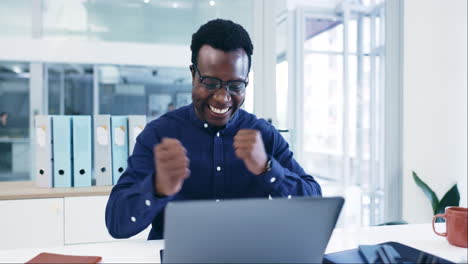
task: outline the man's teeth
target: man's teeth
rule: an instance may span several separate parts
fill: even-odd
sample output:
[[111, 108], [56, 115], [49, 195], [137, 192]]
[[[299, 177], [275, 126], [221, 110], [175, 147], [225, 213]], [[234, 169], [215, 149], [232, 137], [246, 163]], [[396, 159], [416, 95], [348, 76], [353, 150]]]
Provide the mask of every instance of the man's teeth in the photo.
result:
[[219, 109], [214, 107], [210, 105], [209, 106], [211, 111], [216, 112], [214, 113], [222, 114], [226, 113], [229, 109], [230, 108]]

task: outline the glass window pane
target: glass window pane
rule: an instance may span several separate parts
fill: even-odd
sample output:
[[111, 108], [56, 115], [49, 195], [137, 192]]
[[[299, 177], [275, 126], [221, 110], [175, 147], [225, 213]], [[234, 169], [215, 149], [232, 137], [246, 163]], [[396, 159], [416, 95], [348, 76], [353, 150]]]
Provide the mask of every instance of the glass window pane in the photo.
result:
[[82, 115], [91, 115], [93, 112], [93, 65], [68, 64], [47, 64], [47, 82], [49, 94], [49, 114]]
[[303, 113], [303, 134], [303, 165], [307, 171], [326, 177], [340, 177], [342, 166], [342, 107], [343, 60], [341, 55], [313, 54], [307, 54], [304, 59], [304, 90], [303, 94], [304, 98]]
[[243, 25], [248, 32], [253, 32], [253, 13], [245, 10], [253, 10], [253, 0], [239, 0], [235, 1], [225, 0], [208, 1], [188, 0], [145, 0], [130, 1], [124, 0], [107, 1], [103, 0], [95, 0], [91, 1], [83, 0], [44, 0], [44, 38], [62, 38], [87, 39], [107, 41], [151, 43], [158, 43], [184, 45], [190, 45], [191, 36], [198, 28], [202, 24], [209, 20], [220, 17], [232, 20]]
[[0, 158], [0, 181], [6, 181], [29, 180], [29, 89], [30, 75], [29, 64], [20, 62], [1, 62], [0, 65]]
[[366, 16], [367, 17], [363, 17], [362, 22], [362, 45], [363, 53], [364, 53], [368, 54], [370, 51], [371, 37], [372, 37], [370, 33], [371, 33], [371, 21], [370, 17]]
[[12, 1], [3, 1], [0, 7], [0, 35], [3, 37], [19, 37], [30, 38], [32, 35], [32, 5], [31, 0], [16, 0]]
[[191, 75], [188, 67], [179, 68], [165, 67], [158, 67], [118, 66], [108, 65], [98, 67], [100, 96], [100, 114], [123, 115], [135, 114], [136, 115], [147, 115], [149, 121], [159, 117], [169, 111], [191, 103]]
[[288, 94], [289, 89], [288, 76], [287, 46], [288, 42], [287, 18], [282, 21], [276, 26], [276, 62], [277, 60], [276, 69], [276, 111], [277, 125], [276, 123], [278, 129], [288, 129]]
[[288, 122], [287, 124], [288, 112], [288, 64], [287, 60], [277, 64], [276, 67], [276, 113], [278, 122], [277, 129], [288, 129]]
[[343, 26], [341, 21], [334, 19], [330, 19], [307, 17], [305, 24], [305, 36], [304, 49], [308, 50], [321, 51], [334, 51], [339, 52], [343, 51]]

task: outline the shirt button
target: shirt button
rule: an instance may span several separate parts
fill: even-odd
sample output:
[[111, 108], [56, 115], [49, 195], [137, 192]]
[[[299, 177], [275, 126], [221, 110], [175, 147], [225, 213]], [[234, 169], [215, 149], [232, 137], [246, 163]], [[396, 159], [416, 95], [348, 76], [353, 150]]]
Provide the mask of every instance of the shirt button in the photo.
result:
[[218, 131], [216, 135], [218, 136], [216, 137], [220, 137], [220, 133]]
[[219, 166], [217, 166], [217, 170], [218, 172], [221, 171], [221, 167]]
[[136, 222], [136, 218], [133, 216], [132, 215], [131, 220], [132, 222]]
[[290, 199], [293, 197], [290, 195], [288, 195], [287, 198]]
[[151, 205], [151, 202], [148, 200], [146, 200], [145, 203], [148, 207], [149, 206]]
[[208, 124], [206, 122], [204, 125], [205, 128], [208, 128]]
[[276, 180], [275, 176], [274, 178], [273, 176], [270, 180], [270, 183], [274, 183]]

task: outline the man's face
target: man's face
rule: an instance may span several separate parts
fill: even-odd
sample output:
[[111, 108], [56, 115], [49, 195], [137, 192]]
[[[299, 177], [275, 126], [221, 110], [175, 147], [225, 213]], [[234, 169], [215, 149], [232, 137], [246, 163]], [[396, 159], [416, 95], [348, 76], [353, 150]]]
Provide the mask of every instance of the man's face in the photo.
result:
[[213, 90], [209, 90], [205, 85], [201, 83], [199, 74], [204, 77], [214, 77], [223, 80], [224, 82], [231, 81], [245, 81], [248, 75], [248, 57], [244, 50], [240, 49], [230, 52], [226, 52], [214, 48], [208, 45], [203, 45], [199, 51], [197, 65], [198, 71], [191, 65], [192, 79], [192, 98], [196, 114], [198, 118], [205, 121], [214, 126], [225, 126], [243, 103], [245, 98], [245, 91], [239, 94], [228, 92], [225, 87]]
[[4, 114], [0, 116], [0, 123], [4, 126], [6, 126], [7, 122], [8, 114]]

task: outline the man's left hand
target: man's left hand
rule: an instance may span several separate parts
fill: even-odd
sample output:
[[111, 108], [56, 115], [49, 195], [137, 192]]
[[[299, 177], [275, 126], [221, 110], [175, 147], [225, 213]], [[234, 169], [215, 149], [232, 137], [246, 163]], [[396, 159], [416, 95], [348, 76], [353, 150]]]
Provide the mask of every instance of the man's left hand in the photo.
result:
[[251, 129], [240, 129], [234, 138], [234, 145], [235, 153], [238, 158], [243, 160], [248, 170], [254, 174], [257, 175], [264, 173], [266, 171], [267, 161], [267, 155], [265, 151], [264, 145], [260, 131]]

